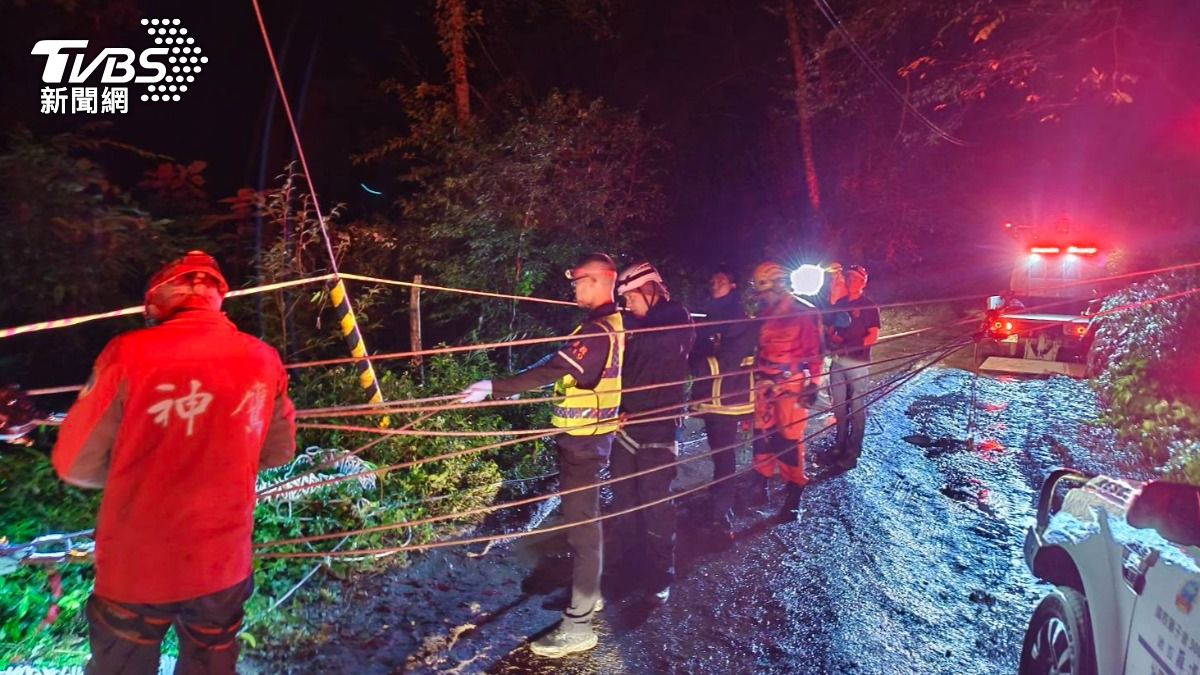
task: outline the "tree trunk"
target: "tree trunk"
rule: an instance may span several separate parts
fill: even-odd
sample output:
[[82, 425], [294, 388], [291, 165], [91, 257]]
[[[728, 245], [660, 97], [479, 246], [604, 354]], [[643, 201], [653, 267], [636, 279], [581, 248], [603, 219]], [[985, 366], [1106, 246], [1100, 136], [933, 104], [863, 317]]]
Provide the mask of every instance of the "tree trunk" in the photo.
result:
[[794, 0], [784, 0], [784, 12], [788, 30], [788, 40], [793, 64], [795, 83], [794, 94], [799, 122], [800, 142], [803, 156], [806, 184], [809, 201], [815, 215], [820, 219], [821, 215], [821, 197], [819, 181], [815, 163], [811, 117], [806, 69], [806, 62], [799, 24], [799, 15]]
[[448, 59], [448, 69], [454, 89], [458, 124], [465, 125], [470, 119], [470, 94], [468, 76], [468, 63], [466, 53], [466, 35], [468, 24], [466, 0], [438, 0], [439, 17], [437, 21], [441, 48]]

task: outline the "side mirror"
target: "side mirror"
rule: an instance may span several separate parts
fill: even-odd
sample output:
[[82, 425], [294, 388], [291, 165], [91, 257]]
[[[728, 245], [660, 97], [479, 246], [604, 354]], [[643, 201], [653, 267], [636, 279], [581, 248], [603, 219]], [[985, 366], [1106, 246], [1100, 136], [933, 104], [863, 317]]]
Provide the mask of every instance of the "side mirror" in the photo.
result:
[[1191, 546], [1200, 546], [1200, 487], [1186, 484], [1155, 481], [1145, 485], [1140, 493], [1133, 501], [1127, 514], [1127, 522], [1135, 528], [1152, 528], [1167, 540], [1180, 545]]
[[1003, 296], [999, 295], [988, 296], [987, 303], [987, 310], [1002, 310], [1005, 304]]

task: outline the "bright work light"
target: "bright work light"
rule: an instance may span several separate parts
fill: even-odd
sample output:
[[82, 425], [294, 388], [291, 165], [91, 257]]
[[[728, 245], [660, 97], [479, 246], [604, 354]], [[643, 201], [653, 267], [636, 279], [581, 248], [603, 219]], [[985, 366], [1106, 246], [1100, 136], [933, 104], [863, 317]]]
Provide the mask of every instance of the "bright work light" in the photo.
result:
[[790, 277], [792, 291], [797, 294], [809, 296], [816, 295], [821, 289], [824, 283], [825, 269], [819, 265], [805, 264], [792, 271]]

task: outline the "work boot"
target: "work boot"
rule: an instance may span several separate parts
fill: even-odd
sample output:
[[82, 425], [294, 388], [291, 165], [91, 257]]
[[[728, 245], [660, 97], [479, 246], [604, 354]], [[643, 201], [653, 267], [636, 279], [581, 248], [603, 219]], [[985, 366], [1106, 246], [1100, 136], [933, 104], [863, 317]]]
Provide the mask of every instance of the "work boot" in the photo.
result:
[[836, 461], [836, 468], [843, 470], [850, 470], [856, 468], [858, 463], [858, 457], [861, 452], [847, 451], [838, 457]]
[[562, 621], [550, 633], [530, 644], [530, 651], [536, 655], [546, 658], [561, 658], [571, 654], [586, 651], [595, 647], [598, 642], [598, 638], [590, 622], [581, 624], [574, 624]]
[[716, 528], [722, 539], [730, 541], [736, 539], [735, 522], [735, 515], [732, 510], [726, 510], [724, 513], [719, 515], [714, 519]]
[[775, 522], [792, 522], [798, 519], [801, 499], [805, 486], [792, 483], [787, 483], [785, 500], [784, 504], [775, 517]]
[[754, 511], [759, 509], [759, 507], [768, 507], [770, 503], [770, 481], [764, 476], [756, 472], [753, 475], [745, 504], [748, 511]]

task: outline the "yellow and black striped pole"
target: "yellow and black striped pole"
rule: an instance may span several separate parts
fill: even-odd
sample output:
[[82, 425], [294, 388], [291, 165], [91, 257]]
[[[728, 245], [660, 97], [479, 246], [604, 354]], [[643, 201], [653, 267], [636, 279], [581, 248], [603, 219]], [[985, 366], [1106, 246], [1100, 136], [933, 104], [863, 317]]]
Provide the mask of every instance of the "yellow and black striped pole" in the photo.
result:
[[[359, 383], [364, 392], [369, 394], [369, 403], [383, 403], [383, 395], [372, 364], [367, 354], [366, 347], [347, 293], [343, 282], [339, 277], [331, 287], [330, 294], [335, 313], [344, 339], [352, 357], [356, 358], [355, 367], [359, 376]], [[385, 428], [390, 426], [390, 418], [385, 415], [380, 422], [380, 426]]]

